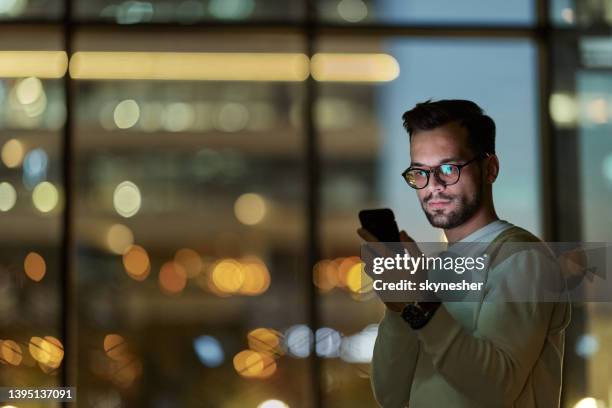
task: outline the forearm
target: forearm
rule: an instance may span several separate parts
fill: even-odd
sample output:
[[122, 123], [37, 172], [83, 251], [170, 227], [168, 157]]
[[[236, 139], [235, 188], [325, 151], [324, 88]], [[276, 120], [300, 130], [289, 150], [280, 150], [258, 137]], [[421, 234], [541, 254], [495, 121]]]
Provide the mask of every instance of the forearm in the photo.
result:
[[378, 335], [375, 343], [373, 355], [371, 381], [376, 399], [384, 408], [405, 407], [408, 403], [411, 387], [419, 352], [419, 342], [416, 335], [402, 318], [398, 312], [394, 312], [387, 309], [379, 327]]
[[513, 305], [524, 313], [516, 313], [512, 315], [523, 317], [517, 321], [503, 319], [503, 313], [497, 316], [500, 322], [505, 320], [506, 327], [493, 327], [490, 336], [481, 336], [470, 333], [463, 328], [447, 310], [444, 306], [440, 307], [427, 325], [416, 333], [425, 352], [431, 355], [436, 370], [442, 375], [457, 389], [483, 403], [488, 404], [504, 401], [514, 401], [521, 391], [531, 368], [541, 349], [544, 339], [546, 325], [539, 321], [538, 313], [525, 312], [529, 305]]

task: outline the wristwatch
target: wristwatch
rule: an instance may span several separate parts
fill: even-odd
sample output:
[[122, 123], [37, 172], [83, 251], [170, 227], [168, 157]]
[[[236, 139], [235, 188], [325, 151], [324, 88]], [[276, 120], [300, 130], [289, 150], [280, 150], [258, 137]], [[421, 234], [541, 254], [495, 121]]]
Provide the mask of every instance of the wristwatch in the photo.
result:
[[401, 317], [409, 324], [412, 329], [418, 330], [425, 326], [433, 316], [438, 308], [441, 304], [441, 302], [415, 302], [417, 301], [406, 304], [401, 313]]

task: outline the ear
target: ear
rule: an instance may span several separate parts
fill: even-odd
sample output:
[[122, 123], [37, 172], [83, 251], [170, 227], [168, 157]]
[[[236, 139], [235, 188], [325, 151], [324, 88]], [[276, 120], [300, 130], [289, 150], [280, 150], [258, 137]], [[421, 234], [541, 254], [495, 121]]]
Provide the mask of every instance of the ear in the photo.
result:
[[485, 180], [487, 184], [493, 184], [495, 181], [499, 173], [499, 161], [496, 155], [494, 154], [484, 159], [485, 161]]

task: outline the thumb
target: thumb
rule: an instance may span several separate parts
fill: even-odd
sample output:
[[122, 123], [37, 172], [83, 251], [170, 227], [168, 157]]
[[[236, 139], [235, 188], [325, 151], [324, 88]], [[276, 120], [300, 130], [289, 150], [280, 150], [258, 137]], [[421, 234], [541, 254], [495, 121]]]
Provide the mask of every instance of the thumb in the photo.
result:
[[400, 241], [403, 242], [416, 242], [405, 232], [407, 231], [403, 230], [400, 233]]

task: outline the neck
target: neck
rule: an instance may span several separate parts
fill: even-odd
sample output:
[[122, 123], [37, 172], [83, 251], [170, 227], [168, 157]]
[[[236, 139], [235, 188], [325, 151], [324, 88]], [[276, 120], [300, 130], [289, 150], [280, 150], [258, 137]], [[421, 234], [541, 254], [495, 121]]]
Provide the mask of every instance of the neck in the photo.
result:
[[493, 207], [485, 205], [480, 208], [471, 218], [457, 227], [450, 229], [444, 229], [444, 232], [449, 243], [453, 243], [462, 239], [490, 223], [499, 219]]

